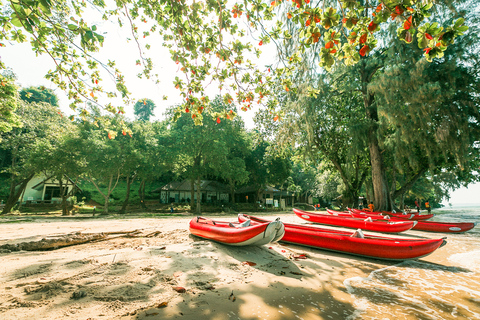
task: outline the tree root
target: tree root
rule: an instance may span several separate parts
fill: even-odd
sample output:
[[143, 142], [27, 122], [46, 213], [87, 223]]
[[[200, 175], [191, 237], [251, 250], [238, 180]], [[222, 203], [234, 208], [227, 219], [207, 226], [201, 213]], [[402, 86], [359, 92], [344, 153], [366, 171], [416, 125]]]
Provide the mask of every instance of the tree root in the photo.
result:
[[112, 239], [118, 237], [108, 237], [108, 235], [122, 235], [119, 237], [139, 237], [142, 231], [136, 230], [132, 231], [114, 232], [83, 234], [79, 232], [74, 234], [67, 234], [57, 238], [49, 239], [44, 238], [38, 241], [24, 242], [16, 244], [6, 244], [0, 246], [0, 253], [2, 252], [6, 253], [14, 251], [43, 251], [54, 250], [59, 248], [82, 244], [97, 241], [102, 241]]

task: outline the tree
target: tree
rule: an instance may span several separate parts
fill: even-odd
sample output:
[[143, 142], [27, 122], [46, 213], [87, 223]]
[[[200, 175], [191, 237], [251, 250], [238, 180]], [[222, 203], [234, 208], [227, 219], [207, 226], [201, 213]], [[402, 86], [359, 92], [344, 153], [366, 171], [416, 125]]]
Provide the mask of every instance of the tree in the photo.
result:
[[22, 126], [19, 118], [15, 111], [17, 107], [18, 94], [16, 85], [14, 83], [14, 76], [11, 74], [4, 75], [0, 74], [0, 129], [0, 134], [11, 131], [15, 127]]
[[119, 213], [125, 213], [130, 191], [131, 184], [136, 178], [140, 178], [140, 184], [138, 192], [141, 206], [146, 210], [145, 199], [145, 186], [147, 182], [152, 181], [173, 168], [173, 150], [174, 146], [171, 145], [170, 133], [165, 122], [157, 122], [153, 123], [141, 121], [136, 121], [131, 123], [132, 137], [124, 139], [127, 144], [125, 149], [128, 150], [126, 154], [127, 160], [125, 166], [125, 173], [127, 181], [127, 193], [121, 209]]
[[154, 115], [154, 110], [156, 106], [152, 100], [148, 99], [144, 99], [138, 100], [134, 106], [134, 113], [136, 117], [136, 119], [145, 121], [149, 121], [150, 117]]
[[9, 165], [2, 170], [10, 175], [10, 192], [4, 208], [2, 214], [9, 213], [21, 196], [26, 187], [28, 182], [33, 178], [35, 174], [40, 173], [44, 167], [38, 167], [37, 157], [41, 152], [48, 153], [48, 150], [43, 150], [42, 146], [56, 142], [58, 137], [65, 131], [67, 119], [60, 113], [59, 109], [48, 104], [44, 103], [38, 103], [29, 104], [21, 101], [16, 111], [17, 116], [22, 122], [22, 126], [14, 128], [7, 133], [2, 133], [1, 138], [2, 142], [1, 147], [2, 152], [6, 154]]
[[[212, 103], [211, 108], [216, 113], [224, 113], [228, 114], [232, 121], [221, 121], [219, 117], [205, 116], [202, 121], [204, 125], [196, 125], [191, 120], [189, 115], [184, 114], [171, 125], [171, 136], [174, 141], [174, 147], [176, 151], [175, 171], [179, 176], [187, 178], [191, 181], [191, 207], [193, 208], [195, 204], [195, 196], [194, 192], [196, 188], [196, 212], [200, 214], [201, 208], [201, 180], [208, 176], [218, 177], [222, 177], [232, 185], [236, 185], [239, 181], [243, 181], [246, 173], [241, 166], [236, 168], [232, 167], [233, 163], [241, 164], [241, 158], [234, 154], [235, 147], [240, 145], [239, 133], [243, 126], [240, 122], [240, 118], [235, 118], [235, 111], [229, 108], [233, 107], [226, 104], [219, 99], [215, 99]], [[175, 113], [175, 108], [169, 111]], [[196, 119], [196, 113], [191, 116]]]
[[[298, 26], [299, 49], [287, 56], [278, 51], [285, 67], [275, 69], [275, 75], [282, 88], [294, 91], [295, 87], [288, 79], [288, 75], [300, 60], [299, 55], [307, 48], [323, 41], [320, 57], [320, 65], [329, 70], [337, 59], [350, 66], [374, 50], [377, 45], [376, 33], [390, 24], [390, 18], [400, 22], [397, 32], [399, 38], [408, 43], [417, 37], [420, 45], [428, 59], [439, 58], [450, 44], [467, 29], [462, 19], [456, 20], [446, 28], [433, 26], [431, 14], [437, 12], [434, 0], [417, 2], [375, 1], [371, 3], [356, 0], [339, 2], [317, 1], [296, 0], [294, 4], [277, 1], [266, 3], [250, 1], [243, 3], [232, 3], [221, 1], [196, 2], [192, 4], [186, 1], [164, 2], [154, 2], [131, 0], [113, 2], [72, 0], [68, 2], [43, 0], [39, 1], [8, 1], [9, 9], [2, 12], [2, 29], [0, 41], [30, 42], [35, 53], [49, 55], [56, 66], [46, 76], [67, 93], [73, 100], [73, 107], [87, 100], [98, 101], [98, 93], [103, 92], [100, 68], [106, 69], [115, 84], [115, 90], [106, 94], [113, 97], [118, 93], [125, 99], [129, 96], [124, 77], [113, 61], [102, 62], [95, 59], [94, 54], [105, 41], [102, 31], [88, 20], [97, 18], [98, 11], [104, 20], [118, 21], [120, 25], [126, 24], [130, 29], [135, 42], [140, 49], [138, 58], [135, 63], [143, 67], [141, 75], [148, 78], [155, 76], [152, 72], [153, 62], [146, 54], [141, 45], [143, 39], [157, 41], [157, 34], [170, 50], [172, 60], [178, 64], [184, 75], [176, 78], [173, 85], [180, 91], [185, 100], [178, 112], [188, 109], [196, 115], [208, 110], [210, 101], [205, 94], [205, 87], [213, 81], [223, 88], [227, 79], [230, 92], [224, 94], [223, 98], [226, 103], [236, 102], [245, 109], [249, 109], [253, 101], [263, 100], [270, 109], [277, 104], [270, 87], [277, 82], [266, 72], [274, 67], [256, 66], [250, 59], [260, 57], [260, 47], [271, 42], [279, 42], [290, 39], [292, 35], [285, 27], [285, 19]], [[244, 22], [260, 40], [256, 46], [252, 46], [250, 37], [244, 37], [248, 32], [241, 27]], [[105, 109], [114, 112], [124, 110], [108, 104]], [[151, 46], [146, 42], [145, 50]]]
[[[131, 130], [124, 126], [123, 115], [107, 116], [102, 116], [96, 108], [92, 107], [91, 117], [95, 120], [83, 121], [80, 124], [80, 139], [81, 143], [80, 147], [86, 164], [85, 169], [85, 174], [90, 182], [92, 183], [104, 199], [104, 203], [103, 214], [109, 214], [109, 203], [111, 195], [125, 171], [130, 175], [130, 168], [127, 167], [128, 159], [124, 145], [124, 140], [129, 139], [132, 134]], [[120, 138], [115, 139], [115, 133], [121, 130], [123, 133]]]
[[20, 98], [25, 101], [30, 103], [33, 102], [43, 102], [51, 104], [52, 106], [59, 107], [58, 102], [58, 98], [52, 90], [41, 86], [39, 87], [33, 87], [23, 88], [20, 92]]
[[[338, 172], [344, 185], [343, 199], [346, 205], [356, 206], [358, 197], [367, 177], [369, 168], [367, 154], [366, 131], [367, 125], [361, 104], [362, 100], [360, 95], [355, 91], [351, 91], [347, 94], [344, 86], [349, 86], [351, 82], [349, 78], [339, 77], [334, 74], [317, 75], [315, 86], [319, 93], [315, 98], [301, 91], [299, 95], [286, 100], [282, 111], [284, 114], [280, 123], [274, 125], [266, 119], [262, 122], [273, 126], [268, 133], [277, 133], [277, 141], [284, 147], [291, 148], [318, 168], [323, 162], [324, 170], [334, 170]], [[335, 78], [339, 80], [332, 83]]]
[[[438, 118], [438, 112], [442, 113], [447, 105], [457, 105], [460, 100], [447, 102], [449, 94], [447, 89], [448, 81], [444, 82], [445, 90], [440, 90], [438, 78], [440, 74], [449, 74], [437, 67], [446, 65], [440, 60], [430, 63], [419, 59], [419, 50], [412, 46], [405, 46], [391, 34], [396, 31], [392, 29], [382, 31], [383, 46], [352, 66], [338, 67], [331, 73], [317, 76], [321, 79], [316, 88], [318, 93], [317, 98], [312, 98], [308, 91], [300, 92], [300, 97], [293, 95], [287, 98], [290, 104], [298, 106], [291, 116], [300, 115], [299, 125], [304, 127], [304, 134], [297, 130], [303, 138], [294, 140], [299, 144], [316, 139], [321, 134], [322, 139], [315, 146], [311, 143], [305, 147], [307, 152], [312, 153], [311, 147], [325, 155], [331, 155], [331, 161], [340, 172], [348, 193], [350, 201], [356, 199], [366, 177], [365, 147], [368, 152], [371, 171], [370, 179], [373, 187], [373, 196], [376, 208], [383, 210], [391, 209], [398, 190], [396, 174], [410, 172], [413, 176], [402, 179], [405, 187], [426, 174], [428, 169], [437, 171], [455, 165], [446, 163], [456, 157], [446, 150], [454, 145], [442, 143], [444, 152], [440, 154], [431, 150], [438, 150], [435, 142], [430, 150], [425, 143], [438, 139], [439, 127], [446, 129], [445, 116], [443, 122], [429, 121]], [[310, 112], [303, 99], [312, 100], [319, 99], [324, 107], [319, 115]], [[467, 120], [456, 122], [471, 135], [476, 136], [478, 119], [473, 121]], [[475, 155], [479, 153], [472, 147], [472, 139], [467, 142], [465, 137], [452, 149], [459, 157], [458, 144], [463, 144], [461, 150], [471, 150]], [[351, 177], [342, 174], [341, 164], [356, 166], [356, 174]], [[466, 108], [474, 103], [475, 93], [466, 95], [470, 101], [461, 105]], [[342, 156], [349, 153], [359, 159], [347, 160]], [[287, 121], [292, 108], [288, 107], [283, 110]], [[339, 144], [338, 139], [351, 140], [349, 145]], [[325, 139], [328, 128], [332, 128], [330, 141]], [[436, 68], [432, 74], [427, 75], [424, 68]], [[421, 36], [412, 41], [422, 47], [418, 42], [425, 41]], [[348, 192], [350, 182], [356, 192]], [[470, 85], [475, 84], [474, 78], [470, 76]], [[328, 121], [319, 122], [318, 117], [322, 117]], [[327, 145], [333, 150], [319, 148]], [[461, 151], [468, 159], [468, 152]], [[476, 88], [468, 85], [463, 88]], [[462, 55], [457, 51], [454, 56]], [[291, 77], [300, 77], [297, 73]], [[335, 113], [341, 117], [332, 117]], [[405, 164], [411, 167], [401, 167]], [[416, 157], [415, 163], [411, 160]]]
[[[70, 121], [63, 121], [61, 130], [50, 136], [50, 138], [38, 141], [32, 153], [32, 162], [37, 170], [44, 172], [45, 176], [59, 183], [62, 211], [62, 215], [67, 215], [70, 213], [68, 199], [76, 194], [77, 188], [76, 184], [79, 177], [83, 174], [86, 164], [82, 155], [81, 142], [79, 138], [79, 131], [78, 126]], [[73, 186], [67, 193], [68, 183], [73, 182]]]

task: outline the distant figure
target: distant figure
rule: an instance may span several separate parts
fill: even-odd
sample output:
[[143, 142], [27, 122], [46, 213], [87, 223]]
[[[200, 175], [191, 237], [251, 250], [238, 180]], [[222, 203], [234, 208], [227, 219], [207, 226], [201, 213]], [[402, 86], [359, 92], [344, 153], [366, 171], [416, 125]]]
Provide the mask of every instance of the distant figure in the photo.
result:
[[173, 213], [174, 212], [173, 203], [172, 203], [170, 208], [170, 212]]
[[426, 209], [427, 209], [429, 215], [431, 212], [431, 207], [428, 200], [427, 202], [426, 200], [425, 205]]
[[374, 212], [374, 205], [372, 200], [368, 206], [369, 210], [369, 211]]
[[420, 207], [418, 199], [415, 200], [415, 205], [417, 209], [417, 213], [421, 212], [420, 211]]

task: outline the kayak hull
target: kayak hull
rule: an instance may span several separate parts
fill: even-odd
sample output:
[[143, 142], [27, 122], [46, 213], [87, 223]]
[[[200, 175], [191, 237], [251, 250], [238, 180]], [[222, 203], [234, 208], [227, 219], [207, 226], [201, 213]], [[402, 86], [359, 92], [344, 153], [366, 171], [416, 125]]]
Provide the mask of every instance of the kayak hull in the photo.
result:
[[[285, 230], [285, 234], [280, 241], [282, 242], [349, 254], [378, 259], [395, 260], [402, 260], [417, 259], [428, 255], [447, 243], [445, 239], [407, 239], [378, 236], [365, 234], [363, 238], [353, 237], [353, 232], [344, 231], [329, 229], [313, 226], [284, 223]], [[244, 215], [239, 215], [239, 221], [244, 221], [249, 218], [253, 223], [265, 223], [265, 220], [250, 216]]]
[[283, 236], [285, 232], [284, 226], [282, 222], [278, 220], [261, 224], [257, 224], [243, 227], [236, 227], [233, 223], [212, 220], [201, 217], [195, 217], [190, 222], [189, 228], [191, 234], [206, 239], [233, 246], [245, 246], [252, 245], [259, 246], [280, 240]]
[[293, 210], [296, 215], [301, 218], [308, 221], [321, 224], [328, 225], [351, 228], [360, 229], [378, 232], [393, 233], [397, 233], [407, 231], [413, 228], [416, 222], [412, 221], [393, 221], [385, 220], [367, 221], [363, 219], [345, 216], [338, 216], [315, 213], [313, 213], [294, 208]]

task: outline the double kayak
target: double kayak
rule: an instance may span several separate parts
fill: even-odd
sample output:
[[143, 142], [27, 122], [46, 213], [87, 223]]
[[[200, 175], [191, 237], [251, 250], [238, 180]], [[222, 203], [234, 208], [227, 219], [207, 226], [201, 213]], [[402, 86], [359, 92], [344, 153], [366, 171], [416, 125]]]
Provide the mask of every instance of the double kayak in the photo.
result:
[[[282, 242], [349, 254], [378, 259], [395, 260], [400, 260], [417, 259], [428, 255], [447, 243], [445, 239], [412, 239], [394, 238], [364, 234], [361, 232], [351, 232], [324, 228], [308, 225], [304, 225], [284, 223], [285, 233], [283, 237], [280, 241]], [[253, 224], [262, 224], [269, 221], [244, 214], [239, 214], [238, 218], [240, 222], [249, 221]]]
[[372, 218], [357, 218], [345, 216], [338, 216], [327, 214], [313, 213], [294, 208], [293, 210], [296, 215], [301, 218], [308, 221], [321, 224], [335, 226], [360, 229], [379, 232], [396, 233], [407, 231], [413, 228], [417, 222], [415, 221], [403, 221], [381, 220], [375, 220]]
[[[466, 222], [443, 222], [431, 221], [417, 220], [417, 222], [412, 229], [413, 230], [425, 231], [429, 232], [452, 233], [462, 233], [468, 231], [472, 229], [476, 226], [476, 223]], [[410, 214], [405, 215], [404, 218], [399, 218], [395, 216], [385, 215], [381, 215], [374, 213], [365, 212], [359, 213], [358, 210], [352, 210], [348, 212], [338, 211], [327, 209], [327, 212], [332, 215], [344, 217], [351, 217], [364, 218], [369, 217], [376, 221], [381, 220], [386, 220], [401, 221], [407, 219]]]
[[211, 240], [228, 245], [235, 246], [241, 246], [254, 245], [258, 246], [263, 245], [280, 240], [283, 236], [285, 232], [284, 225], [279, 219], [269, 222], [251, 224], [248, 220], [242, 223], [235, 223], [218, 221], [198, 216], [191, 220], [189, 225], [190, 233], [194, 235], [202, 238]]

